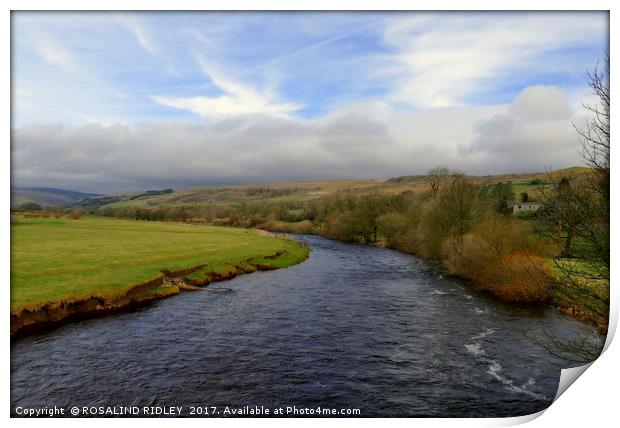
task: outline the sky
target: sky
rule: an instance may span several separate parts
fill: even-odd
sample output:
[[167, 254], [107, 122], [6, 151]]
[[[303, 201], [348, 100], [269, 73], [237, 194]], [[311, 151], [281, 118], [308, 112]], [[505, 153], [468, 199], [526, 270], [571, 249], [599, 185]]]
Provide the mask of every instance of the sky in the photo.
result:
[[595, 103], [587, 85], [587, 73], [608, 53], [608, 14], [604, 12], [383, 12], [12, 12], [12, 185], [17, 187], [44, 186], [103, 193], [171, 187], [176, 188], [214, 184], [315, 179], [385, 178], [423, 173], [439, 165], [471, 174], [539, 171], [579, 165], [579, 143], [574, 128], [588, 118], [582, 103]]

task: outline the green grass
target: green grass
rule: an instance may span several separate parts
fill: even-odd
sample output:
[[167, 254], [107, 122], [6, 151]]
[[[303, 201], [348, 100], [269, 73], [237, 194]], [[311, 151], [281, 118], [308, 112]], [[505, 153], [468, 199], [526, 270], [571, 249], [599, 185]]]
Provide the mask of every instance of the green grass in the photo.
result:
[[18, 223], [11, 226], [11, 310], [16, 311], [25, 307], [33, 308], [49, 302], [72, 301], [92, 296], [101, 296], [107, 298], [121, 296], [135, 285], [158, 277], [162, 269], [177, 270], [206, 263], [210, 271], [224, 271], [250, 258], [259, 258], [284, 251], [283, 259], [269, 261], [278, 263], [278, 267], [285, 267], [302, 261], [307, 257], [308, 249], [293, 241], [258, 235], [251, 230], [169, 223], [129, 221], [87, 217], [77, 220], [63, 219], [20, 218]]
[[537, 189], [543, 186], [542, 184], [519, 183], [513, 183], [512, 185], [512, 189], [518, 200], [519, 198], [521, 193], [531, 191], [535, 189]]
[[606, 317], [609, 310], [609, 281], [604, 277], [606, 276], [603, 269], [585, 261], [573, 259], [562, 259], [557, 262], [566, 270], [570, 271], [570, 281], [563, 273], [559, 266], [554, 261], [550, 261], [550, 271], [557, 284], [552, 289], [553, 300], [557, 303], [571, 304], [578, 308], [586, 311], [599, 317]]

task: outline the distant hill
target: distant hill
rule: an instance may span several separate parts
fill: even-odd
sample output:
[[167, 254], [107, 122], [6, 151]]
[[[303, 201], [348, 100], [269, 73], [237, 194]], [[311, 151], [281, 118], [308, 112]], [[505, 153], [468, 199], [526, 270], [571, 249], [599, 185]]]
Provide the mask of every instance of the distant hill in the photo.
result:
[[167, 195], [174, 192], [174, 190], [170, 188], [160, 190], [148, 190], [144, 192], [136, 192], [127, 194], [109, 195], [99, 195], [82, 198], [73, 205], [90, 211], [94, 211], [100, 207], [118, 202], [139, 200], [162, 195]]
[[[48, 188], [12, 189], [12, 208], [28, 202], [36, 202], [42, 205], [54, 205], [75, 206], [90, 212], [106, 209], [114, 210], [123, 208], [149, 209], [162, 206], [228, 206], [238, 204], [268, 201], [273, 202], [305, 201], [343, 192], [355, 194], [379, 193], [396, 195], [406, 192], [422, 193], [430, 191], [428, 177], [423, 175], [409, 175], [382, 180], [369, 179], [363, 180], [323, 180], [217, 185], [206, 186], [174, 190], [170, 188], [103, 195]], [[563, 176], [574, 176], [586, 173], [591, 170], [581, 167], [572, 167], [549, 172], [523, 173], [512, 173], [482, 176], [470, 176], [471, 179], [482, 184], [491, 184], [508, 181], [512, 183], [515, 196], [519, 197], [527, 191], [530, 201], [539, 200], [541, 189]]]
[[[481, 176], [476, 176], [470, 175], [469, 178], [476, 179], [483, 181], [489, 181], [493, 182], [500, 181], [511, 181], [515, 182], [532, 180], [536, 179], [541, 180], [557, 179], [563, 177], [575, 176], [587, 173], [591, 171], [591, 168], [576, 166], [555, 170], [543, 172], [525, 173], [509, 173]], [[409, 176], [401, 176], [388, 179], [384, 182], [390, 184], [405, 183], [413, 183], [427, 180], [427, 175], [411, 175]]]
[[30, 188], [11, 188], [11, 207], [15, 208], [27, 203], [36, 203], [43, 206], [69, 206], [82, 199], [91, 197], [102, 196], [94, 193], [86, 193], [70, 190], [42, 187], [32, 187]]
[[359, 192], [377, 188], [383, 181], [373, 180], [324, 180], [322, 181], [296, 181], [273, 183], [263, 183], [216, 185], [175, 190], [171, 189], [155, 190], [125, 194], [117, 194], [83, 199], [74, 205], [90, 212], [103, 208], [117, 209], [122, 208], [153, 208], [159, 206], [177, 206], [202, 204], [211, 205], [224, 205], [267, 201], [302, 201], [317, 198], [341, 191], [352, 192]]

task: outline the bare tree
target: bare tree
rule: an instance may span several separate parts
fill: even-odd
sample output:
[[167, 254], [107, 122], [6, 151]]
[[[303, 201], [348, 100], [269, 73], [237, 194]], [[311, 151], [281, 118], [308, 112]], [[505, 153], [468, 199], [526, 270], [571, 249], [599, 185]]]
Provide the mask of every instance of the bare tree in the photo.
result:
[[[550, 191], [545, 193], [547, 217], [556, 225], [558, 243], [562, 244], [562, 256], [578, 258], [592, 265], [593, 269], [601, 273], [601, 279], [608, 279], [610, 266], [609, 247], [609, 222], [610, 132], [609, 61], [607, 56], [605, 68], [600, 68], [598, 64], [588, 75], [590, 87], [597, 100], [596, 104], [583, 104], [592, 115], [580, 126], [574, 125], [580, 139], [581, 145], [580, 155], [585, 165], [592, 169], [588, 173], [561, 178]], [[576, 238], [580, 243], [579, 249], [573, 248], [572, 243]], [[572, 276], [571, 272], [565, 271], [566, 276]], [[550, 180], [555, 181], [550, 173]]]
[[551, 227], [549, 231], [555, 230], [554, 237], [561, 251], [555, 262], [557, 270], [564, 279], [562, 286], [557, 288], [557, 299], [571, 305], [578, 300], [582, 309], [601, 318], [606, 319], [608, 315], [610, 260], [609, 212], [610, 144], [610, 128], [609, 56], [604, 67], [596, 66], [593, 71], [588, 73], [589, 85], [596, 98], [596, 103], [583, 105], [592, 115], [582, 124], [574, 126], [579, 136], [581, 144], [580, 155], [584, 164], [591, 169], [587, 172], [558, 180], [549, 173], [550, 180], [555, 182], [554, 186], [544, 193], [545, 207], [540, 215]]
[[450, 172], [448, 168], [440, 166], [438, 166], [429, 171], [428, 173], [431, 189], [433, 193], [434, 197], [436, 197], [438, 193], [446, 178], [449, 176]]
[[588, 73], [589, 85], [597, 99], [597, 104], [583, 104], [586, 109], [592, 113], [592, 118], [586, 121], [584, 125], [580, 127], [575, 125], [575, 128], [580, 137], [582, 145], [581, 156], [585, 164], [602, 173], [609, 174], [610, 146], [610, 93], [609, 78], [610, 64], [608, 55], [602, 68], [598, 64], [592, 71]]
[[583, 185], [592, 194], [587, 199], [579, 198], [584, 209], [586, 221], [580, 231], [580, 237], [586, 241], [594, 251], [592, 255], [595, 262], [602, 264], [608, 280], [609, 276], [610, 260], [609, 254], [610, 186], [610, 89], [609, 74], [610, 68], [609, 55], [607, 55], [603, 68], [597, 64], [594, 70], [588, 73], [589, 85], [597, 99], [597, 104], [584, 104], [585, 108], [593, 114], [581, 127], [575, 126], [581, 141], [581, 149], [580, 154], [585, 164], [593, 169], [594, 173], [584, 176]]

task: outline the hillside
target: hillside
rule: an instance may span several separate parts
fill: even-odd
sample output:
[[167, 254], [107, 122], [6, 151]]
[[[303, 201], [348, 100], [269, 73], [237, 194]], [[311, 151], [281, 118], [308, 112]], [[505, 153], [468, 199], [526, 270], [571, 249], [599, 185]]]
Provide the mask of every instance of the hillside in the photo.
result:
[[[246, 204], [262, 202], [300, 202], [312, 200], [338, 193], [348, 193], [360, 195], [374, 193], [394, 195], [406, 192], [422, 193], [430, 190], [429, 177], [422, 175], [411, 175], [379, 180], [370, 179], [362, 180], [340, 180], [300, 181], [254, 184], [218, 185], [190, 188], [177, 190], [167, 189], [117, 195], [85, 198], [75, 205], [92, 212], [103, 208], [114, 209], [126, 208], [147, 209], [162, 206], [217, 206]], [[540, 192], [549, 182], [563, 176], [582, 174], [588, 172], [587, 168], [574, 167], [550, 172], [521, 173], [481, 176], [470, 176], [471, 180], [486, 184], [511, 181], [516, 199], [523, 192], [528, 192], [531, 201], [540, 198]]]
[[108, 196], [101, 196], [84, 199], [75, 205], [91, 210], [103, 207], [115, 209], [125, 207], [150, 208], [162, 205], [190, 205], [197, 204], [220, 205], [255, 202], [267, 200], [272, 201], [294, 201], [314, 199], [341, 191], [360, 192], [376, 189], [384, 183], [379, 180], [335, 180], [331, 181], [296, 181], [276, 183], [254, 184], [222, 185], [208, 186], [176, 190], [167, 189], [147, 192]]
[[86, 193], [75, 191], [62, 189], [42, 187], [32, 187], [30, 188], [11, 188], [11, 208], [15, 208], [27, 203], [35, 203], [44, 206], [69, 206], [74, 204], [80, 200], [85, 198], [101, 196], [93, 193]]

